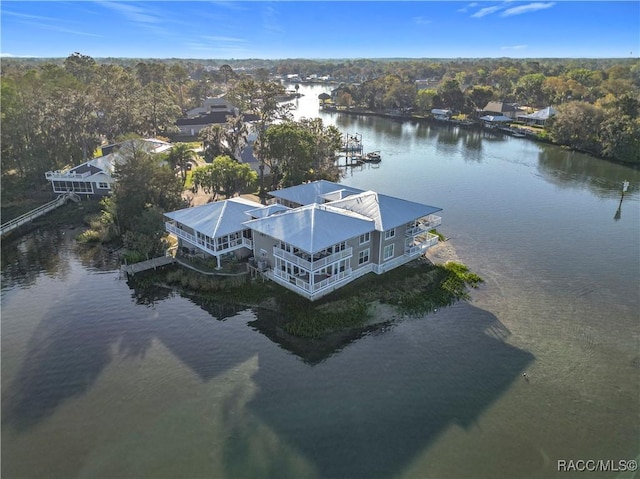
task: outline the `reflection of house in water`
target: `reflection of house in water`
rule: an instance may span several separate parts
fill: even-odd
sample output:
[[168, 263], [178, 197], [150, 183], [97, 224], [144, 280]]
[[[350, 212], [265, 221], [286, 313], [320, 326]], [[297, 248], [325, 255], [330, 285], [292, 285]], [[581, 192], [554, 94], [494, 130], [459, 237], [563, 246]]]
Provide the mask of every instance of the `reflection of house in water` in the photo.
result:
[[[451, 427], [472, 428], [480, 416], [516, 380], [522, 380], [522, 371], [534, 359], [531, 354], [510, 345], [503, 340], [509, 333], [496, 317], [465, 302], [461, 302], [423, 320], [400, 322], [381, 335], [362, 337], [317, 366], [300, 367], [281, 371], [271, 368], [260, 368], [253, 378], [260, 392], [250, 404], [254, 412], [314, 467], [320, 477], [352, 477], [362, 478], [391, 477], [410, 466], [438, 436]], [[280, 376], [286, 374], [286, 382]]]

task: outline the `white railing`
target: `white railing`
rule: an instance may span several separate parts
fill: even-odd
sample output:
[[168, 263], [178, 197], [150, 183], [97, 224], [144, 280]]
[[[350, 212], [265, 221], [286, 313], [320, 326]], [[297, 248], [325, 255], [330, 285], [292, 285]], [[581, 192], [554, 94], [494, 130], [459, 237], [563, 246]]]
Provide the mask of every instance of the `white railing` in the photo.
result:
[[165, 225], [166, 230], [170, 233], [172, 233], [179, 237], [188, 241], [195, 245], [198, 245], [198, 243], [195, 235], [189, 233], [179, 228], [172, 223], [166, 222]]
[[183, 230], [171, 223], [165, 221], [165, 227], [168, 232], [173, 234], [206, 251], [213, 254], [220, 254], [231, 250], [235, 248], [242, 247], [253, 248], [253, 242], [251, 239], [243, 237], [233, 239], [229, 241], [229, 246], [225, 248], [220, 248], [212, 249], [208, 247], [203, 239], [199, 239], [194, 235]]
[[279, 284], [304, 296], [309, 299], [313, 300], [334, 289], [336, 284], [349, 282], [367, 272], [360, 272], [356, 275], [352, 275], [352, 270], [350, 269], [340, 272], [312, 285], [309, 282], [283, 271], [275, 269], [266, 273], [267, 277], [273, 280]]
[[275, 246], [274, 247], [273, 252], [275, 256], [284, 259], [293, 264], [308, 270], [310, 271], [314, 271], [324, 267], [327, 265], [339, 260], [346, 258], [351, 257], [353, 253], [353, 249], [350, 247], [336, 253], [311, 261], [311, 258], [307, 259], [301, 257]]
[[405, 242], [405, 254], [411, 256], [419, 255], [425, 251], [429, 248], [437, 244], [439, 240], [438, 235], [430, 233], [426, 233], [424, 240], [417, 242], [416, 238], [407, 239]]
[[76, 173], [57, 171], [49, 171], [44, 174], [47, 179], [66, 179], [64, 180], [82, 179], [86, 178], [91, 175], [91, 172], [80, 173]]
[[55, 209], [65, 203], [67, 199], [72, 199], [77, 202], [78, 200], [73, 193], [57, 196], [59, 197], [54, 200], [36, 208], [0, 226], [0, 236], [2, 236], [24, 224], [28, 223], [34, 219], [45, 214], [54, 209]]
[[411, 227], [408, 227], [405, 234], [408, 236], [415, 236], [424, 233], [426, 233], [430, 230], [435, 228], [440, 225], [442, 221], [441, 217], [434, 215], [430, 215], [420, 220], [418, 224]]

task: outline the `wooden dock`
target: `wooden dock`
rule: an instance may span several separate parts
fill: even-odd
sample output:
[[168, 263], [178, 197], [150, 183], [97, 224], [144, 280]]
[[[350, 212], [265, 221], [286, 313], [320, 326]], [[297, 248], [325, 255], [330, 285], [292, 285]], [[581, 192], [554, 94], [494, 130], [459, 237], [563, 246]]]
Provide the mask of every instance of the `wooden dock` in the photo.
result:
[[121, 265], [121, 271], [133, 275], [140, 272], [149, 270], [175, 263], [176, 259], [171, 256], [161, 256], [163, 257], [158, 257], [145, 261], [128, 265]]
[[81, 199], [75, 193], [71, 192], [70, 193], [62, 194], [50, 202], [36, 208], [0, 226], [0, 236], [4, 236], [19, 227], [30, 222], [35, 219], [63, 205], [70, 199], [77, 202]]

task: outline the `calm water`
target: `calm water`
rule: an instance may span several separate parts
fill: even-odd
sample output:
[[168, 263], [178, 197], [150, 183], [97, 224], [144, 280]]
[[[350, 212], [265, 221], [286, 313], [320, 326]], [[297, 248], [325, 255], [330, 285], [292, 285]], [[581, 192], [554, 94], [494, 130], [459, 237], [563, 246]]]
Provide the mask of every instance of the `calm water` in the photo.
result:
[[[397, 321], [384, 328], [353, 335], [339, 344], [306, 346], [284, 340], [272, 327], [268, 313], [221, 305], [204, 305], [168, 291], [139, 291], [119, 276], [114, 259], [99, 249], [83, 249], [74, 244], [74, 231], [35, 232], [2, 247], [2, 477], [77, 477], [374, 478], [531, 478], [572, 477], [556, 471], [557, 459], [631, 459], [639, 456], [640, 410], [639, 296], [640, 274], [640, 173], [631, 169], [522, 139], [365, 117], [324, 114], [323, 119], [346, 132], [362, 134], [366, 150], [382, 150], [381, 166], [349, 170], [342, 182], [443, 207], [443, 231], [462, 260], [487, 280], [471, 299], [423, 318]], [[316, 96], [325, 89], [302, 87], [296, 116], [317, 116]], [[632, 184], [620, 207], [620, 187], [625, 178]], [[604, 472], [589, 477], [630, 477]]]

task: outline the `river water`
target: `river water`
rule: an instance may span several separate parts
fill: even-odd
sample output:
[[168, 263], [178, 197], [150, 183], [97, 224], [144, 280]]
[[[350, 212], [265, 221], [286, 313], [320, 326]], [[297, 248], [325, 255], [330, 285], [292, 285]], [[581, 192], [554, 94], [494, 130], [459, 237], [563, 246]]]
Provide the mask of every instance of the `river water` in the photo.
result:
[[[355, 334], [336, 345], [302, 345], [285, 340], [271, 327], [269, 313], [227, 305], [209, 305], [166, 290], [140, 291], [118, 274], [116, 260], [100, 249], [80, 248], [73, 239], [77, 230], [38, 231], [2, 244], [2, 477], [337, 478], [541, 478], [577, 476], [557, 471], [557, 460], [637, 459], [640, 447], [640, 336], [639, 315], [640, 255], [640, 174], [634, 170], [549, 145], [452, 127], [317, 112], [317, 97], [325, 88], [302, 86], [295, 116], [319, 116], [345, 133], [361, 133], [366, 151], [381, 150], [382, 163], [348, 170], [342, 183], [443, 207], [441, 231], [462, 260], [487, 281], [470, 299], [422, 318], [399, 319], [383, 328]], [[632, 477], [612, 471], [589, 474], [593, 477]], [[632, 182], [621, 203], [622, 181]]]

